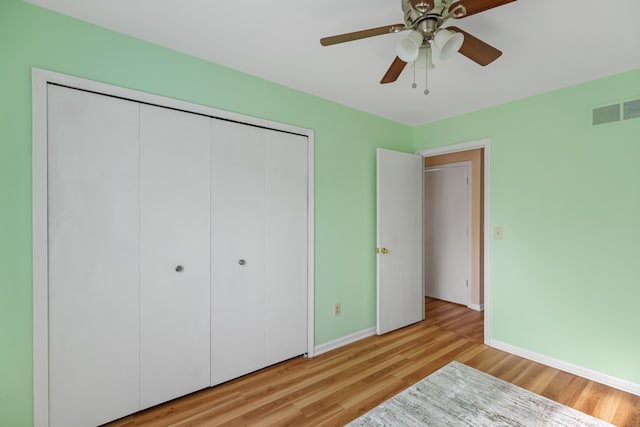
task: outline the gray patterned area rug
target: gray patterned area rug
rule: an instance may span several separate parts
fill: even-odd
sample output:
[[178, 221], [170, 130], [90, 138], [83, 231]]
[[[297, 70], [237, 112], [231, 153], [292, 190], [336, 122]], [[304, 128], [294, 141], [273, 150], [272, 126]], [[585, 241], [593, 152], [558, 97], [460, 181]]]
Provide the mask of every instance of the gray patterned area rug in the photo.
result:
[[478, 427], [491, 426], [525, 426], [529, 427], [552, 426], [568, 426], [603, 427], [612, 425], [497, 378], [469, 367], [461, 363], [453, 361], [447, 365], [347, 425], [350, 426], [474, 426]]

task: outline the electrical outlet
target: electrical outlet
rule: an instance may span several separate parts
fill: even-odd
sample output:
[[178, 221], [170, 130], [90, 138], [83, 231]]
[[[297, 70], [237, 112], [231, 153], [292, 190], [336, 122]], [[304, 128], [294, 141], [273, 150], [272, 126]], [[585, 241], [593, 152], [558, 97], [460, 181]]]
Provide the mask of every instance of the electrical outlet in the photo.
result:
[[334, 317], [337, 317], [341, 315], [341, 305], [340, 303], [336, 303], [335, 305], [334, 303], [334, 309], [333, 311]]

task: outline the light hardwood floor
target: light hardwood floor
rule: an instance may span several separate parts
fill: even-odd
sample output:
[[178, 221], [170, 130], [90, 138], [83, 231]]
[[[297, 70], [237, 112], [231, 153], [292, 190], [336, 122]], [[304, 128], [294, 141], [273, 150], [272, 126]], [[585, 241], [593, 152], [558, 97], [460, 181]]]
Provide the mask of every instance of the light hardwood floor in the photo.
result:
[[292, 426], [342, 426], [453, 360], [457, 361], [619, 426], [640, 427], [640, 397], [636, 396], [485, 346], [483, 342], [483, 315], [465, 307], [427, 298], [426, 305], [427, 320], [385, 335], [370, 337], [311, 359], [297, 358], [213, 388], [198, 392], [111, 423], [110, 427], [155, 426], [207, 426], [230, 425], [264, 426], [269, 425]]

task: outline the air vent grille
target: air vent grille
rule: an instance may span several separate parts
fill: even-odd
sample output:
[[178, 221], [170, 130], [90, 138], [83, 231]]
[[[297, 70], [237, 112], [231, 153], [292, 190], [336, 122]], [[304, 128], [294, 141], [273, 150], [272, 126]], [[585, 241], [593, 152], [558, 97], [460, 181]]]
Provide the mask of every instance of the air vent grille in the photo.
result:
[[620, 104], [611, 105], [597, 108], [593, 110], [592, 124], [596, 125], [614, 122], [620, 120]]
[[598, 125], [632, 119], [640, 118], [640, 99], [594, 108], [592, 111], [592, 125]]
[[636, 100], [627, 102], [624, 103], [624, 120], [632, 119], [636, 118], [640, 118], [640, 99]]

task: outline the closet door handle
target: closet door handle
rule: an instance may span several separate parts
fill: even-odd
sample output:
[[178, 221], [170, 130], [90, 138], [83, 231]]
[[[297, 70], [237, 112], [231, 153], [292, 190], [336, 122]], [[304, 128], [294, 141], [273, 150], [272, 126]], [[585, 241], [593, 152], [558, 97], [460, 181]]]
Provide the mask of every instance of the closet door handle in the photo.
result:
[[239, 265], [244, 266], [246, 263], [247, 262], [243, 259], [240, 259], [238, 262]]
[[184, 268], [182, 265], [178, 265], [175, 267], [175, 271], [177, 272], [181, 272], [185, 269]]

